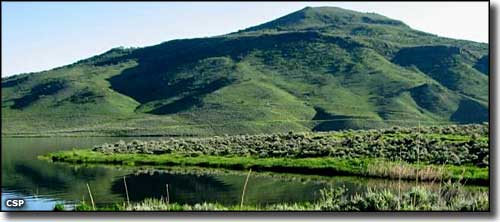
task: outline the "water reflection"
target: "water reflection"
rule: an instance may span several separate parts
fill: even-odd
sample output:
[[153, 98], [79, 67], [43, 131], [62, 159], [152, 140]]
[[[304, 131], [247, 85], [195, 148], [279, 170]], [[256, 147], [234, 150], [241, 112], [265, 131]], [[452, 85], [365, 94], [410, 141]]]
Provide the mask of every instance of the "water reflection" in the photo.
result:
[[[38, 160], [36, 156], [51, 152], [79, 148], [91, 147], [96, 144], [111, 143], [121, 140], [129, 141], [136, 138], [2, 138], [2, 199], [12, 196], [28, 198], [30, 202], [31, 210], [51, 210], [50, 206], [58, 202], [77, 203], [83, 200], [90, 200], [86, 184], [90, 185], [95, 202], [99, 204], [118, 203], [126, 201], [123, 179], [125, 175], [131, 201], [140, 201], [147, 198], [160, 198], [166, 195], [166, 184], [169, 184], [169, 191], [170, 201], [182, 204], [189, 204], [205, 202], [217, 202], [223, 204], [239, 204], [243, 186], [246, 176], [246, 172], [183, 167], [125, 167], [97, 165], [75, 165], [60, 163], [52, 163], [42, 160]], [[363, 192], [369, 187], [373, 188], [408, 189], [413, 186], [415, 182], [404, 182], [400, 183], [396, 180], [380, 180], [351, 177], [331, 177], [292, 175], [271, 173], [253, 172], [247, 185], [245, 203], [262, 205], [285, 202], [290, 203], [297, 202], [314, 201], [318, 199], [320, 188], [345, 186], [351, 195]], [[420, 184], [436, 189], [437, 184]], [[159, 138], [139, 138], [145, 140]], [[489, 189], [485, 187], [480, 189]]]
[[[171, 174], [158, 172], [154, 172], [150, 174], [127, 175], [126, 179], [129, 196], [131, 201], [140, 201], [149, 198], [159, 198], [166, 197], [167, 193], [166, 187], [167, 183], [169, 187], [169, 199], [174, 202], [190, 203], [211, 202], [219, 201], [221, 198], [217, 194], [228, 192], [234, 188], [230, 184], [226, 184], [214, 177], [209, 175], [195, 175]], [[118, 179], [113, 182], [111, 189], [114, 194], [120, 194], [124, 197], [126, 196], [124, 182], [122, 179]]]

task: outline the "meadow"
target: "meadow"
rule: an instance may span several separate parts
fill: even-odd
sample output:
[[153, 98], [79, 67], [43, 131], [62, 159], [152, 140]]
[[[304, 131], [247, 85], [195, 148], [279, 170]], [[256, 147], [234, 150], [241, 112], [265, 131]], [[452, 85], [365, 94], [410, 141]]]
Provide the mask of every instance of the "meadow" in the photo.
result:
[[488, 125], [473, 124], [475, 125], [455, 125], [435, 127], [394, 128], [375, 130], [350, 130], [325, 133], [300, 133], [249, 135], [197, 138], [184, 138], [150, 141], [135, 140], [128, 143], [121, 141], [114, 144], [102, 144], [89, 149], [78, 149], [47, 154], [42, 157], [49, 160], [76, 163], [102, 163], [120, 165], [170, 165], [195, 166], [244, 170], [251, 169], [259, 171], [285, 172], [327, 175], [350, 175], [387, 178], [414, 179], [431, 181], [442, 180], [458, 180], [463, 177], [468, 183], [489, 184], [489, 148]]

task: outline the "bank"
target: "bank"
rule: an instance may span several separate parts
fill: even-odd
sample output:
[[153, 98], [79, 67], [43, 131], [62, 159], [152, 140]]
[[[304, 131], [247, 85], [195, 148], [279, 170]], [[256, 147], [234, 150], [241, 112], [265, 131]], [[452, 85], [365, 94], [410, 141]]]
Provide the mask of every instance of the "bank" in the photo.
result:
[[400, 162], [389, 161], [381, 158], [350, 158], [328, 157], [293, 158], [280, 158], [272, 157], [268, 158], [233, 156], [223, 156], [180, 154], [150, 154], [122, 153], [106, 154], [88, 149], [61, 151], [47, 154], [39, 157], [39, 158], [55, 162], [64, 162], [76, 164], [104, 164], [138, 166], [142, 165], [159, 166], [193, 166], [239, 170], [247, 170], [289, 173], [310, 174], [332, 176], [355, 176], [410, 180], [414, 180], [423, 181], [459, 181], [466, 184], [489, 185], [489, 167], [481, 167], [469, 165], [458, 166], [445, 164], [441, 165]]

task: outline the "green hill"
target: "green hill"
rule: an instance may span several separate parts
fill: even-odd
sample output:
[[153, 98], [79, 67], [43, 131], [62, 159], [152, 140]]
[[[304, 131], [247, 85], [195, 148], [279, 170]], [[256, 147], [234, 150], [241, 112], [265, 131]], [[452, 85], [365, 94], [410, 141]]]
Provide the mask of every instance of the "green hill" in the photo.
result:
[[175, 40], [144, 48], [115, 48], [103, 54], [79, 61], [73, 64], [48, 71], [18, 75], [2, 79], [2, 135], [210, 135], [304, 131], [318, 131], [355, 128], [373, 128], [397, 125], [472, 123], [488, 121], [488, 44], [445, 38], [412, 29], [402, 22], [372, 13], [363, 13], [331, 7], [312, 8], [308, 7], [273, 21], [233, 33], [216, 37]]

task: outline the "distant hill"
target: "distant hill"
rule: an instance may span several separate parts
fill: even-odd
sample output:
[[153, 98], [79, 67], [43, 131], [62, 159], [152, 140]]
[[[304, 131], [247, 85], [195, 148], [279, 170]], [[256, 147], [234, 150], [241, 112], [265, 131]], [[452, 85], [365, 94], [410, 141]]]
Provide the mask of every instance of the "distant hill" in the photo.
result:
[[182, 135], [247, 134], [295, 131], [320, 131], [357, 128], [374, 128], [401, 125], [462, 123], [476, 123], [488, 121], [488, 66], [488, 44], [445, 38], [413, 29], [402, 22], [372, 13], [363, 13], [332, 7], [308, 7], [275, 20], [240, 31], [217, 37], [175, 40], [144, 48], [114, 48], [105, 53], [66, 66], [43, 72], [18, 75], [2, 79], [2, 135]]

